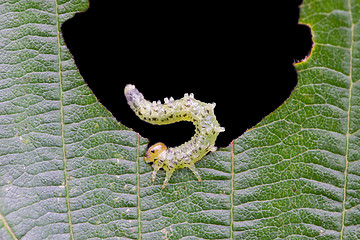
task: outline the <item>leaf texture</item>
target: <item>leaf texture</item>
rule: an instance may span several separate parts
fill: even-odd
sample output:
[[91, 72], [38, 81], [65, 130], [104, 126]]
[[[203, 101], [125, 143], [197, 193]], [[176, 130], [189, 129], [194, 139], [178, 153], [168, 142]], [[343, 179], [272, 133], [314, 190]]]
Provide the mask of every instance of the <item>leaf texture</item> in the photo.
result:
[[60, 25], [77, 12], [85, 10], [89, 3], [85, 0], [47, 0], [41, 1], [19, 0], [1, 0], [0, 5], [0, 239], [356, 239], [360, 238], [360, 143], [359, 139], [360, 111], [360, 4], [359, 0], [305, 0], [301, 7], [301, 22], [309, 25], [312, 31], [314, 44], [311, 56], [295, 66], [298, 71], [298, 85], [285, 103], [256, 126], [234, 141], [227, 147], [209, 155], [197, 163], [203, 182], [198, 182], [193, 174], [185, 169], [177, 171], [166, 188], [161, 190], [164, 173], [160, 171], [154, 185], [151, 181], [151, 168], [142, 160], [148, 141], [118, 122], [98, 101], [80, 75], [60, 33]]
[[360, 177], [359, 115], [360, 75], [359, 47], [360, 43], [360, 1], [312, 1], [303, 2], [301, 7], [300, 22], [307, 24], [311, 27], [314, 44], [310, 57], [296, 66], [298, 71], [298, 84], [288, 100], [278, 109], [255, 127], [234, 142], [235, 179], [234, 184], [234, 236], [239, 239], [360, 239], [360, 193], [359, 189]]
[[1, 120], [0, 139], [0, 239], [84, 239], [108, 236], [108, 232], [119, 234], [124, 231], [124, 236], [136, 238], [137, 234], [137, 156], [139, 151], [143, 151], [145, 141], [134, 132], [119, 124], [97, 100], [82, 79], [68, 51], [60, 34], [60, 25], [75, 13], [86, 9], [89, 3], [83, 0], [11, 1], [0, 1], [0, 63], [0, 116]]

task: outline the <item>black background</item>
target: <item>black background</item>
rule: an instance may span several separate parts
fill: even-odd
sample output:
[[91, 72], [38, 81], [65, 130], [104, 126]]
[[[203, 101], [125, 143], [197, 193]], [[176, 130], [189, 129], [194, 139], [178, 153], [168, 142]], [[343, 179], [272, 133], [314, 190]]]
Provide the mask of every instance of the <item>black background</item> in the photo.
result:
[[82, 75], [101, 103], [122, 123], [138, 132], [153, 143], [161, 141], [170, 146], [176, 146], [190, 139], [194, 132], [194, 128], [191, 123], [184, 122], [163, 126], [156, 126], [141, 121], [130, 109], [123, 94], [123, 89], [127, 83], [135, 84], [148, 100], [161, 100], [165, 97], [181, 98], [184, 93], [194, 93], [196, 99], [209, 103], [216, 102], [215, 113], [219, 122], [227, 130], [219, 135], [216, 146], [224, 147], [282, 104], [290, 94], [297, 82], [297, 75], [293, 64], [305, 58], [310, 52], [312, 43], [310, 30], [307, 26], [298, 24], [300, 0], [272, 1], [234, 1], [234, 3], [219, 2], [215, 3], [174, 1], [160, 2], [145, 2], [105, 0], [90, 0], [90, 6], [87, 12], [77, 14], [62, 25], [62, 30], [65, 41]]

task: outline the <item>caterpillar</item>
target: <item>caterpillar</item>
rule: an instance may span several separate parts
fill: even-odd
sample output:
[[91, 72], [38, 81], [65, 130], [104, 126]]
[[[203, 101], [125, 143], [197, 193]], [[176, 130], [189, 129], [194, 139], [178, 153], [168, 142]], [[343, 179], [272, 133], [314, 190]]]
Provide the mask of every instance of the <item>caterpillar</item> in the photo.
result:
[[190, 121], [195, 125], [196, 129], [194, 136], [187, 142], [179, 146], [167, 148], [164, 144], [160, 142], [153, 145], [149, 148], [145, 154], [145, 162], [151, 164], [153, 168], [152, 177], [154, 183], [158, 171], [162, 168], [166, 171], [166, 176], [162, 186], [163, 190], [165, 188], [175, 170], [187, 167], [193, 172], [200, 182], [201, 178], [194, 164], [202, 158], [209, 152], [216, 151], [215, 141], [219, 133], [226, 130], [218, 124], [214, 111], [215, 103], [210, 104], [199, 101], [195, 99], [193, 94], [185, 94], [183, 98], [177, 100], [165, 98], [163, 104], [159, 101], [150, 102], [145, 99], [142, 93], [139, 92], [134, 85], [128, 84], [125, 88], [124, 92], [128, 103], [131, 108], [139, 118], [149, 123], [158, 125], [169, 124], [181, 121]]

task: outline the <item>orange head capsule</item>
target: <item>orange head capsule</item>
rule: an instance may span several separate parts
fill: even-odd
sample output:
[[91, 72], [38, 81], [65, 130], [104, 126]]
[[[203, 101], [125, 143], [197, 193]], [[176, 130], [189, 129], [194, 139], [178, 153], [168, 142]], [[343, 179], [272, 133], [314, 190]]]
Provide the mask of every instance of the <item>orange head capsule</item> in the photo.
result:
[[159, 155], [161, 153], [166, 150], [167, 150], [167, 148], [164, 143], [159, 142], [150, 147], [146, 153], [145, 154], [145, 159], [146, 163], [153, 163], [155, 160]]

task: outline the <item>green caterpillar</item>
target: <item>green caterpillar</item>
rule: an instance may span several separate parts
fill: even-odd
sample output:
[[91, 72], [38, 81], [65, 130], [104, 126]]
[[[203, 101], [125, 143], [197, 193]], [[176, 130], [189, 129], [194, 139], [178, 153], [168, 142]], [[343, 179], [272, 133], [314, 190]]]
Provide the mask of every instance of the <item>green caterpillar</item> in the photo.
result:
[[164, 98], [164, 105], [159, 101], [150, 102], [146, 100], [142, 94], [136, 89], [134, 85], [128, 84], [125, 88], [125, 94], [127, 101], [131, 108], [139, 118], [149, 123], [158, 125], [169, 124], [181, 121], [190, 121], [196, 126], [196, 133], [189, 141], [177, 147], [172, 148], [168, 148], [162, 143], [157, 143], [149, 148], [145, 155], [145, 161], [152, 164], [154, 170], [152, 174], [152, 180], [154, 183], [158, 169], [163, 168], [166, 172], [166, 178], [161, 188], [164, 188], [175, 170], [186, 167], [190, 169], [195, 175], [200, 182], [201, 178], [194, 164], [202, 158], [209, 152], [216, 151], [215, 141], [219, 133], [225, 131], [219, 124], [214, 113], [215, 103], [210, 104], [199, 101], [195, 99], [193, 94], [186, 94], [179, 100]]

